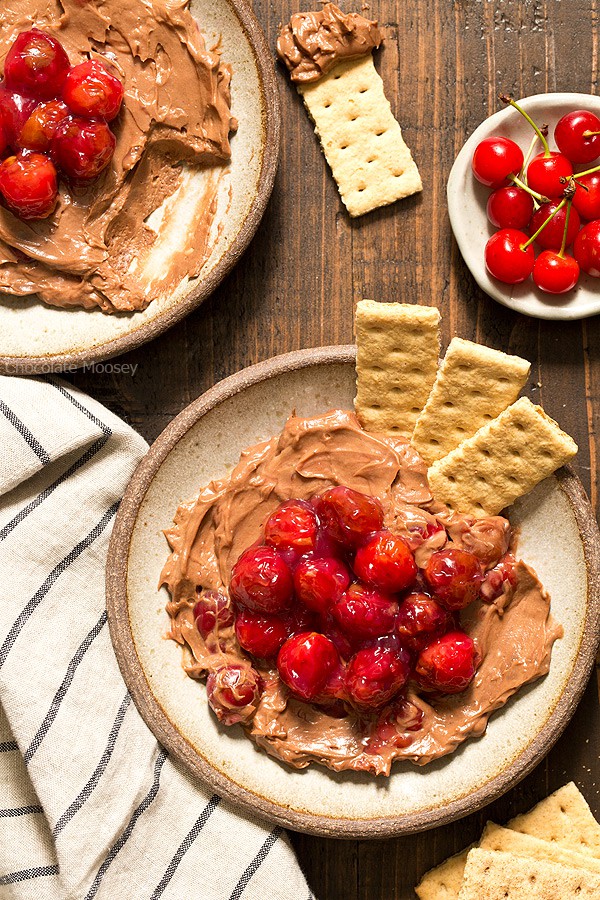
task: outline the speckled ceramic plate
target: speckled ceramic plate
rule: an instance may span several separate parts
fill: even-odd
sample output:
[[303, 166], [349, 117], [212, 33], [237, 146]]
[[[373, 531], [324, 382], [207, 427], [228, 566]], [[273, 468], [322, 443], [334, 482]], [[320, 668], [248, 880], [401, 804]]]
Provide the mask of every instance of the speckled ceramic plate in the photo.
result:
[[162, 638], [168, 623], [164, 608], [168, 595], [156, 586], [169, 549], [161, 531], [170, 526], [177, 505], [195, 496], [201, 486], [233, 467], [243, 449], [279, 431], [293, 408], [302, 416], [352, 406], [355, 386], [354, 347], [332, 347], [295, 352], [259, 364], [223, 381], [184, 410], [160, 436], [134, 474], [119, 511], [111, 543], [107, 572], [107, 600], [111, 633], [124, 678], [144, 719], [167, 749], [223, 796], [290, 828], [335, 837], [380, 837], [421, 830], [450, 821], [481, 807], [514, 785], [541, 759], [565, 727], [583, 691], [594, 660], [600, 622], [598, 575], [600, 561], [598, 528], [579, 480], [567, 469], [561, 470], [511, 510], [511, 521], [521, 529], [520, 553], [536, 570], [552, 597], [552, 611], [565, 628], [565, 637], [555, 644], [549, 676], [522, 690], [492, 717], [485, 736], [465, 742], [457, 752], [424, 768], [397, 762], [389, 779], [356, 773], [335, 774], [315, 764], [302, 771], [292, 770], [256, 748], [239, 727], [221, 728], [207, 706], [204, 684], [188, 678], [181, 667], [181, 649], [173, 642]]
[[[514, 108], [507, 107], [486, 119], [467, 140], [457, 157], [450, 173], [447, 188], [449, 216], [453, 231], [464, 260], [481, 289], [494, 299], [513, 310], [536, 318], [574, 320], [600, 313], [600, 280], [582, 273], [576, 288], [563, 295], [553, 296], [538, 290], [531, 279], [517, 285], [503, 284], [490, 276], [484, 264], [484, 250], [488, 239], [496, 230], [487, 218], [486, 207], [490, 190], [478, 182], [472, 174], [471, 163], [474, 150], [480, 141], [493, 135], [501, 135], [516, 141], [526, 153], [533, 133], [531, 127]], [[578, 109], [586, 109], [600, 115], [600, 96], [575, 93], [548, 93], [528, 97], [518, 101], [538, 124], [547, 123], [549, 127], [549, 140], [553, 148], [552, 136], [555, 125], [565, 113]], [[579, 172], [588, 167], [578, 166]]]
[[[97, 362], [134, 348], [158, 335], [181, 319], [210, 295], [241, 256], [257, 229], [272, 190], [278, 159], [280, 121], [279, 100], [274, 74], [274, 56], [247, 0], [191, 0], [191, 11], [196, 17], [209, 46], [221, 45], [222, 59], [233, 67], [231, 87], [232, 113], [239, 121], [239, 131], [231, 138], [232, 158], [219, 179], [217, 212], [211, 230], [210, 254], [199, 276], [181, 283], [175, 291], [151, 303], [145, 311], [128, 314], [107, 315], [98, 310], [52, 308], [33, 298], [17, 298], [0, 293], [0, 374], [24, 374], [53, 372]], [[152, 267], [159, 271], [161, 265], [168, 265], [169, 244], [176, 241], [181, 224], [196, 219], [204, 188], [204, 176], [200, 173], [186, 178], [177, 200], [177, 215], [169, 216], [171, 226], [168, 230], [157, 214], [147, 223], [161, 234], [152, 255]]]

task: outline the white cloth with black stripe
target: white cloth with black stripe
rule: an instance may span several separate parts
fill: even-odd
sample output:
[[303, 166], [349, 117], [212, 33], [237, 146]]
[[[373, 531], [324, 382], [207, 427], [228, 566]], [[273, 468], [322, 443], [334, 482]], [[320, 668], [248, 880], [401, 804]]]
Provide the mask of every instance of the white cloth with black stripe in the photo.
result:
[[0, 898], [23, 900], [157, 900], [307, 900], [312, 896], [283, 831], [230, 808], [185, 771], [158, 745], [130, 700], [115, 659], [106, 622], [104, 572], [109, 537], [120, 498], [135, 467], [148, 447], [138, 434], [96, 402], [62, 382], [0, 377], [0, 702]]

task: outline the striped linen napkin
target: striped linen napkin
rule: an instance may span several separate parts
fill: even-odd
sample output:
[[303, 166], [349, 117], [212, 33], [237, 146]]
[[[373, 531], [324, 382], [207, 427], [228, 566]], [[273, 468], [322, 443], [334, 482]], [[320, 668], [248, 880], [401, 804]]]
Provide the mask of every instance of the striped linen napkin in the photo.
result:
[[2, 592], [0, 607], [0, 898], [24, 900], [168, 900], [309, 900], [312, 896], [283, 831], [232, 808], [191, 776], [159, 745], [135, 709], [120, 674], [110, 641], [105, 612], [104, 571], [109, 539], [119, 500], [136, 465], [148, 447], [139, 435], [95, 401], [61, 382], [0, 377], [0, 565]]

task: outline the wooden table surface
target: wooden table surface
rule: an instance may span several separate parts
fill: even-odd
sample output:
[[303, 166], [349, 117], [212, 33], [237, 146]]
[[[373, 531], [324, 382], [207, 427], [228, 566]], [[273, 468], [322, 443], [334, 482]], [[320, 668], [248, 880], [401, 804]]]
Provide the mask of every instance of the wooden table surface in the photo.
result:
[[[515, 314], [487, 298], [477, 287], [461, 259], [450, 230], [444, 189], [453, 160], [465, 139], [486, 116], [498, 109], [497, 94], [503, 90], [517, 97], [550, 91], [598, 92], [599, 0], [380, 0], [369, 9], [384, 27], [386, 41], [376, 60], [392, 105], [422, 173], [424, 193], [352, 222], [345, 213], [302, 104], [282, 73], [278, 71], [283, 116], [282, 153], [273, 195], [259, 231], [237, 268], [201, 308], [153, 343], [121, 359], [136, 366], [134, 376], [80, 370], [72, 381], [125, 418], [151, 442], [181, 409], [216, 382], [250, 364], [292, 349], [352, 341], [352, 309], [358, 298], [438, 305], [442, 313], [444, 345], [454, 334], [524, 356], [533, 363], [528, 392], [575, 437], [581, 449], [574, 465], [595, 505], [598, 495], [596, 434], [600, 413], [600, 317], [573, 323], [542, 322]], [[439, 829], [397, 840], [345, 842], [292, 834], [292, 840], [318, 900], [391, 900], [414, 897], [412, 887], [425, 870], [478, 837], [487, 818], [503, 822], [572, 778], [583, 790], [595, 814], [600, 815], [598, 753], [600, 726], [598, 683], [595, 677], [565, 734], [543, 762], [517, 788], [480, 813]], [[255, 0], [255, 11], [273, 48], [279, 23], [299, 8], [276, 0]], [[360, 6], [344, 4], [346, 11]]]

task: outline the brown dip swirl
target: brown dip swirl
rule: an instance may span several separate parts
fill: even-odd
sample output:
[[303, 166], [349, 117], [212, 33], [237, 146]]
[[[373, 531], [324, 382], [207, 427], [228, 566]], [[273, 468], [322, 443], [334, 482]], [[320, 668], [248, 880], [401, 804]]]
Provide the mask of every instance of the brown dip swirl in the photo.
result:
[[230, 68], [220, 62], [219, 52], [209, 51], [188, 8], [187, 0], [39, 0], [7, 0], [3, 3], [0, 56], [3, 61], [17, 34], [34, 26], [59, 38], [74, 65], [90, 57], [109, 60], [122, 75], [125, 89], [124, 107], [112, 126], [118, 140], [111, 166], [86, 188], [67, 187], [62, 179], [57, 211], [47, 220], [24, 222], [0, 206], [0, 290], [13, 295], [36, 295], [51, 306], [99, 308], [106, 312], [141, 310], [188, 275], [197, 275], [206, 257], [209, 232], [215, 207], [218, 176], [209, 179], [204, 200], [206, 216], [194, 225], [194, 234], [183, 234], [168, 271], [150, 285], [144, 277], [136, 276], [136, 262], [149, 254], [156, 235], [144, 222], [175, 191], [182, 181], [182, 163], [199, 166], [222, 164], [230, 158], [229, 131], [236, 126], [230, 115]]
[[203, 639], [195, 624], [193, 609], [200, 589], [227, 590], [232, 567], [242, 551], [261, 538], [264, 521], [281, 501], [291, 498], [306, 499], [338, 483], [378, 497], [384, 506], [386, 526], [407, 538], [421, 568], [446, 535], [443, 531], [424, 538], [424, 526], [437, 520], [444, 524], [453, 544], [471, 550], [491, 567], [506, 557], [511, 538], [510, 524], [500, 516], [477, 519], [452, 514], [432, 498], [427, 482], [425, 464], [406, 440], [363, 432], [353, 413], [336, 410], [309, 420], [291, 416], [280, 435], [247, 450], [228, 477], [205, 486], [197, 499], [178, 508], [174, 525], [166, 534], [172, 551], [160, 577], [172, 595], [167, 610], [172, 622], [169, 636], [184, 647], [183, 667], [195, 679], [226, 664], [258, 668], [265, 687], [258, 706], [244, 723], [247, 734], [273, 756], [299, 769], [315, 761], [335, 770], [362, 770], [389, 775], [393, 760], [403, 758], [422, 765], [451, 752], [466, 738], [484, 733], [489, 716], [523, 685], [548, 672], [552, 646], [563, 630], [550, 616], [550, 600], [532, 570], [522, 562], [515, 564], [516, 583], [493, 602], [476, 601], [462, 614], [462, 625], [475, 641], [483, 659], [474, 680], [464, 693], [446, 697], [422, 696], [411, 683], [403, 696], [370, 715], [350, 713], [341, 717], [292, 697], [280, 680], [275, 665], [253, 663], [237, 643], [233, 625]]
[[380, 46], [383, 37], [376, 21], [371, 21], [357, 13], [344, 14], [334, 3], [326, 3], [319, 11], [295, 13], [289, 23], [281, 27], [277, 42], [277, 55], [288, 68], [292, 82], [315, 82], [341, 61], [366, 55]]

